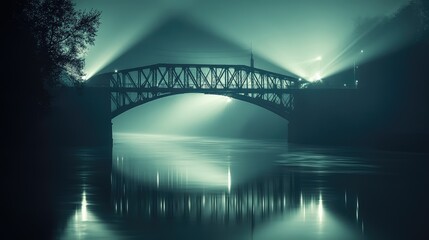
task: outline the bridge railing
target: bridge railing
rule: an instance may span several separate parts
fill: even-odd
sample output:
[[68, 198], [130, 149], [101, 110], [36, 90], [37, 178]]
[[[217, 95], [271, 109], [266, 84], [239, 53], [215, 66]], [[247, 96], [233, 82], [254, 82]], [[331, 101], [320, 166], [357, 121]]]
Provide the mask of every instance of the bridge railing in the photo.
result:
[[295, 89], [300, 88], [300, 82], [295, 78], [258, 69], [240, 65], [236, 66], [232, 65], [188, 65], [158, 64], [156, 65], [119, 71], [111, 74], [110, 88], [126, 88], [130, 91], [152, 91], [156, 88], [173, 89], [221, 89], [225, 90], [230, 89], [255, 89], [276, 90]]

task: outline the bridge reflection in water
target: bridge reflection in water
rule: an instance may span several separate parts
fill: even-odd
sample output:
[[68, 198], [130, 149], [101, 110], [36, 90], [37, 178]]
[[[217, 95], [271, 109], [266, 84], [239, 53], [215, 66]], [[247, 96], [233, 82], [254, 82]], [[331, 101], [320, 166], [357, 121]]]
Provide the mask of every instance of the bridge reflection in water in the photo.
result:
[[[344, 193], [329, 193], [325, 197], [324, 189], [305, 189], [300, 181], [300, 176], [279, 167], [273, 167], [273, 162], [282, 160], [283, 143], [279, 144], [247, 141], [219, 140], [205, 142], [197, 138], [152, 138], [138, 139], [139, 144], [118, 144], [113, 153], [111, 184], [112, 184], [112, 208], [116, 215], [128, 219], [138, 219], [143, 225], [156, 223], [167, 224], [185, 223], [210, 226], [245, 226], [249, 228], [254, 239], [268, 237], [272, 239], [283, 238], [287, 236], [304, 239], [317, 237], [323, 239], [361, 239], [363, 231], [363, 220], [359, 218], [357, 196], [349, 193], [348, 200]], [[347, 215], [347, 220], [341, 220], [330, 212], [332, 208], [342, 211], [353, 209], [356, 213]], [[329, 198], [330, 208], [326, 208], [325, 198]], [[254, 167], [245, 167], [245, 161]], [[175, 158], [173, 153], [180, 153]], [[261, 171], [251, 171], [257, 169]]]
[[[259, 220], [294, 209], [299, 205], [299, 197], [295, 196], [290, 186], [291, 180], [289, 177], [280, 175], [250, 184], [235, 187], [230, 191], [200, 190], [202, 191], [180, 189], [181, 183], [185, 181], [184, 176], [177, 178], [173, 175], [171, 180], [160, 178], [159, 181], [168, 181], [172, 185], [164, 186], [148, 185], [144, 182], [140, 182], [141, 179], [136, 179], [124, 178], [117, 170], [112, 179], [113, 201], [115, 212], [126, 215], [139, 215], [151, 220], [155, 218], [164, 219], [162, 218], [181, 219], [185, 218], [188, 221], [221, 222], [239, 222], [253, 218]], [[144, 178], [150, 178], [157, 179], [159, 173], [147, 173]], [[114, 167], [120, 168], [125, 166], [121, 163]]]

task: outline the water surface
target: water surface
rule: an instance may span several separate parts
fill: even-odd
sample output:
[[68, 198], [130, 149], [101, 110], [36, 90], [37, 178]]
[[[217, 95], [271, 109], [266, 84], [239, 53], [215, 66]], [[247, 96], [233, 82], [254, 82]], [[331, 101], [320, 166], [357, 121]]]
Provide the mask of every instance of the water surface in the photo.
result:
[[427, 209], [426, 197], [427, 155], [374, 151], [361, 149], [309, 147], [291, 145], [282, 141], [230, 139], [198, 137], [116, 134], [113, 149], [82, 148], [69, 150], [63, 154], [72, 161], [68, 174], [63, 176], [62, 187], [57, 199], [58, 218], [61, 223], [54, 233], [57, 239], [261, 239], [425, 239], [424, 232]]

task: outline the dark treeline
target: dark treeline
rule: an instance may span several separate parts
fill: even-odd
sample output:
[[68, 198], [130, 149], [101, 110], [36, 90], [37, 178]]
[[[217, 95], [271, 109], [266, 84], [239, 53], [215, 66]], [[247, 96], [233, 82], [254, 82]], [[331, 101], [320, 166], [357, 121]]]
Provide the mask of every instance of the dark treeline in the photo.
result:
[[[355, 101], [359, 103], [354, 111], [349, 111], [351, 118], [359, 119], [360, 123], [354, 124], [355, 130], [359, 135], [358, 144], [368, 145], [396, 150], [426, 151], [429, 134], [429, 96], [427, 92], [429, 88], [428, 72], [429, 44], [429, 2], [416, 0], [410, 2], [390, 17], [361, 20], [356, 28], [356, 33], [353, 38], [357, 38], [364, 32], [350, 52], [358, 53], [362, 49], [377, 47], [382, 48], [389, 44], [391, 50], [386, 52], [382, 55], [372, 57], [368, 61], [358, 64], [359, 83]], [[354, 87], [353, 69], [348, 69], [318, 84], [318, 87], [342, 87], [344, 83]]]
[[5, 195], [2, 199], [2, 204], [5, 208], [4, 216], [8, 223], [3, 234], [13, 239], [52, 239], [52, 228], [55, 223], [54, 218], [54, 191], [57, 187], [56, 180], [59, 162], [56, 158], [57, 146], [55, 145], [56, 139], [48, 139], [49, 126], [43, 124], [44, 119], [50, 115], [51, 94], [49, 89], [77, 83], [82, 76], [82, 70], [84, 66], [84, 51], [87, 46], [93, 44], [99, 23], [100, 12], [92, 10], [88, 12], [75, 10], [72, 0], [11, 0], [6, 3], [2, 24], [6, 34], [2, 37], [5, 69], [2, 80], [2, 100], [3, 150], [5, 162], [2, 175]]
[[[376, 118], [380, 140], [390, 147], [398, 148], [402, 146], [422, 150], [427, 149], [425, 145], [428, 141], [429, 131], [429, 96], [426, 92], [429, 88], [428, 73], [429, 41], [429, 5], [427, 1], [413, 1], [396, 13], [391, 20], [380, 26], [379, 36], [390, 37], [395, 37], [395, 34], [388, 34], [398, 28], [403, 31], [398, 34], [405, 36], [408, 43], [402, 46], [397, 50], [363, 64], [360, 70], [363, 94], [368, 100], [370, 107], [376, 109]], [[369, 35], [366, 41], [370, 42], [373, 36]]]

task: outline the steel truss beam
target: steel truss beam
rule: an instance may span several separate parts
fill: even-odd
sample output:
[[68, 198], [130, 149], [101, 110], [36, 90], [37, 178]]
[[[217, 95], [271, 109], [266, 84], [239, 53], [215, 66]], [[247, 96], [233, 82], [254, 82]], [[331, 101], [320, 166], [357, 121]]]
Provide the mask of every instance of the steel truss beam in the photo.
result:
[[249, 102], [265, 108], [287, 119], [294, 108], [293, 99], [293, 92], [301, 87], [301, 82], [296, 78], [259, 69], [241, 65], [212, 65], [190, 64], [156, 64], [154, 65], [117, 71], [100, 75], [105, 83], [110, 87], [111, 97], [111, 104], [112, 118], [134, 107], [159, 98], [171, 95], [185, 93], [199, 93], [223, 95]]

